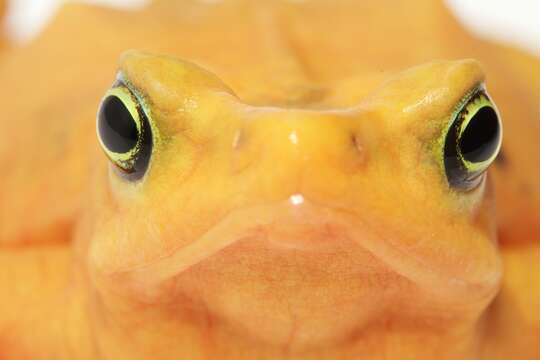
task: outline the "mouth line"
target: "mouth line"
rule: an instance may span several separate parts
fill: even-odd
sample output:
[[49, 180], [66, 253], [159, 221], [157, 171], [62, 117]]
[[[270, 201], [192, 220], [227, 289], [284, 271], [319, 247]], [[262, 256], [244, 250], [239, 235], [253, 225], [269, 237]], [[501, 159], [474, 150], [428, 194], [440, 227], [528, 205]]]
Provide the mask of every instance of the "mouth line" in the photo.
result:
[[[471, 290], [479, 294], [481, 298], [489, 297], [500, 280], [500, 271], [481, 279], [472, 279], [456, 277], [441, 271], [420, 256], [394, 245], [383, 232], [356, 214], [346, 210], [317, 204], [305, 198], [299, 193], [280, 203], [257, 206], [233, 211], [223, 218], [200, 238], [188, 245], [177, 249], [165, 256], [140, 266], [117, 270], [109, 275], [136, 279], [137, 287], [154, 288], [237, 242], [251, 237], [263, 228], [279, 224], [301, 224], [305, 226], [321, 226], [321, 224], [332, 224], [343, 229], [353, 242], [372, 255], [391, 271], [415, 283], [425, 289], [436, 289], [438, 296], [450, 296], [456, 299], [462, 298], [470, 300]], [[275, 243], [276, 246], [294, 248], [294, 244]]]

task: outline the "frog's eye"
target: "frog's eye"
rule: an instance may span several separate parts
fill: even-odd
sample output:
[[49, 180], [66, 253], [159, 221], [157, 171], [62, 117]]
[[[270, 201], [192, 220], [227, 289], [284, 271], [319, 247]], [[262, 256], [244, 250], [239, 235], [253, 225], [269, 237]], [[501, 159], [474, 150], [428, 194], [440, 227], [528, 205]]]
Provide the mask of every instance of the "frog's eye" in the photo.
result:
[[502, 126], [497, 109], [483, 88], [479, 88], [466, 97], [454, 115], [446, 134], [444, 149], [444, 164], [449, 185], [458, 190], [465, 191], [471, 190], [480, 184], [484, 177], [486, 171], [497, 155], [501, 146], [502, 134]]
[[148, 167], [153, 144], [151, 128], [146, 114], [136, 96], [124, 85], [120, 83], [107, 92], [100, 106], [97, 119], [97, 131], [99, 140], [103, 150], [118, 170], [121, 176], [129, 180], [137, 180], [142, 178]]

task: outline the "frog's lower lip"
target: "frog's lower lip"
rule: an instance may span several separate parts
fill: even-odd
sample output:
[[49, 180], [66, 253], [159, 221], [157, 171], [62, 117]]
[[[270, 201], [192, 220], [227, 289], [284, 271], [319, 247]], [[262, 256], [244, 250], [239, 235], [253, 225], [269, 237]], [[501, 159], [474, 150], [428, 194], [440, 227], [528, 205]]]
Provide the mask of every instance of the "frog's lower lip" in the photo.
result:
[[339, 229], [350, 240], [383, 265], [385, 271], [390, 271], [426, 289], [436, 289], [440, 296], [458, 299], [463, 296], [470, 301], [472, 291], [483, 299], [493, 294], [500, 280], [500, 266], [497, 255], [488, 254], [494, 261], [477, 272], [471, 271], [460, 277], [446, 273], [420, 255], [398, 246], [389, 239], [384, 237], [389, 235], [380, 227], [376, 228], [371, 222], [356, 214], [346, 210], [318, 204], [299, 194], [294, 194], [286, 201], [274, 204], [257, 206], [234, 211], [228, 215], [196, 241], [177, 250], [169, 256], [142, 267], [129, 270], [130, 276], [137, 278], [138, 285], [146, 287], [157, 286], [242, 240], [259, 237], [264, 229], [273, 228], [270, 232], [266, 231], [266, 246], [277, 250], [292, 249], [313, 252], [329, 244], [323, 236], [314, 237], [302, 236], [286, 236], [286, 232], [297, 235], [299, 229], [320, 229], [329, 223], [331, 229]]

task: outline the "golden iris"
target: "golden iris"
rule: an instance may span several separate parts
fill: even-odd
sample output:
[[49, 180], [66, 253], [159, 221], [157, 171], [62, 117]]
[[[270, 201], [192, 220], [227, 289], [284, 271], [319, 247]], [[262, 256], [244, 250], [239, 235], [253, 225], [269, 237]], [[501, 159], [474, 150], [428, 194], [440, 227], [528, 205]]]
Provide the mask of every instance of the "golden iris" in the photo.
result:
[[453, 188], [466, 191], [475, 188], [482, 180], [486, 171], [497, 155], [500, 149], [502, 140], [502, 126], [497, 108], [488, 95], [484, 88], [480, 87], [466, 96], [454, 114], [446, 135], [444, 150], [444, 163], [448, 182]]

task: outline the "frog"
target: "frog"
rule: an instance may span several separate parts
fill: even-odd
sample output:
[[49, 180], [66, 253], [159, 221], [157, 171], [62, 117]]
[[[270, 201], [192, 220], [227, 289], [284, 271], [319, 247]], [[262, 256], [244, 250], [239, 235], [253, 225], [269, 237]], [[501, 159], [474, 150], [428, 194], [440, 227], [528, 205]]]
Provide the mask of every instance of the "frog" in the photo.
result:
[[123, 10], [71, 3], [64, 5], [49, 26], [27, 46], [11, 44], [0, 51], [3, 109], [0, 137], [0, 265], [0, 359], [538, 359], [540, 355], [540, 166], [540, 89], [539, 60], [528, 52], [478, 38], [464, 29], [440, 0], [195, 1], [156, 0], [140, 10]]

